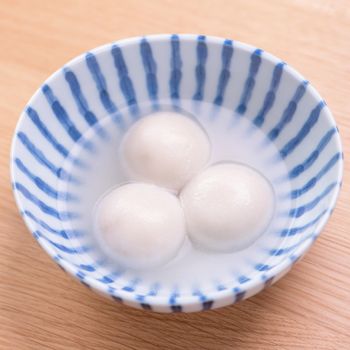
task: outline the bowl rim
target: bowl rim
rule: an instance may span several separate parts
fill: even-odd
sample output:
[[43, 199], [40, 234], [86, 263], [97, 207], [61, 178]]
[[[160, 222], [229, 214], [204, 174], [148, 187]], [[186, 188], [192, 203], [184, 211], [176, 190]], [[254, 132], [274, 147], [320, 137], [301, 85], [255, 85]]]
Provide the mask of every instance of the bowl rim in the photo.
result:
[[[114, 43], [121, 47], [137, 44], [143, 38], [147, 38], [148, 42], [167, 41], [175, 34], [150, 34], [143, 36], [136, 36], [107, 43], [82, 53], [69, 61], [49, 76], [40, 86], [25, 105], [15, 128], [11, 143], [10, 162], [10, 172], [11, 184], [15, 182], [14, 158], [17, 151], [16, 146], [16, 136], [22, 126], [25, 115], [26, 107], [34, 102], [41, 91], [41, 87], [56, 79], [64, 67], [68, 66], [72, 67], [81, 63], [88, 51], [97, 55], [110, 49]], [[293, 264], [307, 252], [323, 229], [334, 209], [338, 198], [342, 182], [344, 165], [342, 161], [337, 163], [337, 181], [338, 185], [332, 192], [328, 206], [329, 214], [322, 217], [314, 229], [314, 238], [303, 242], [293, 253], [294, 259], [287, 255], [281, 262], [271, 268], [266, 274], [275, 282], [291, 268]], [[140, 307], [141, 302], [135, 298], [135, 293], [115, 288], [112, 293], [106, 284], [88, 275], [84, 276], [84, 282], [77, 276], [77, 268], [67, 260], [57, 258], [57, 253], [46, 241], [37, 238], [38, 243], [57, 264], [76, 279], [85, 283], [101, 294], [112, 297], [121, 298], [123, 302], [135, 307]], [[232, 287], [222, 290], [211, 290], [206, 295], [208, 301], [224, 301], [219, 307], [232, 304], [239, 300], [235, 299], [237, 292]], [[241, 292], [253, 292], [243, 297], [243, 299], [254, 295], [264, 288], [264, 281], [260, 276], [243, 283]], [[147, 296], [145, 303], [152, 307], [170, 308], [169, 297], [157, 294]], [[189, 306], [202, 305], [203, 301], [197, 296], [191, 294], [178, 296], [174, 305]], [[18, 193], [12, 188], [16, 204], [27, 227], [35, 238], [35, 225], [22, 214], [25, 206]], [[250, 53], [257, 49], [256, 47], [236, 40], [232, 40], [236, 49]], [[222, 45], [226, 38], [216, 36], [204, 35], [208, 44]], [[264, 50], [263, 60], [276, 64], [284, 61]], [[286, 68], [293, 77], [299, 81], [307, 80], [296, 70], [286, 63]], [[183, 41], [197, 41], [199, 34], [181, 34], [176, 34]], [[339, 131], [331, 111], [326, 107], [325, 118]], [[323, 101], [323, 99], [314, 87], [310, 83], [307, 88], [316, 100]], [[337, 151], [343, 156], [343, 150], [340, 136], [335, 138]], [[154, 310], [170, 312], [170, 310]]]

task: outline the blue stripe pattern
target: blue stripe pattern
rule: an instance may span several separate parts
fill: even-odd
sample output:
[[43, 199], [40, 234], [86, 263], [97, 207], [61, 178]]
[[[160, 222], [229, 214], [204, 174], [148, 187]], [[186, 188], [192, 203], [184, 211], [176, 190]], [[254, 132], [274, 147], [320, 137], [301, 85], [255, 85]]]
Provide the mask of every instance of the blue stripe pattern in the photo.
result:
[[320, 114], [322, 110], [325, 105], [324, 101], [320, 101], [317, 105], [312, 111], [309, 117], [301, 129], [297, 134], [297, 135], [290, 140], [280, 151], [280, 154], [283, 159], [287, 157], [290, 153], [292, 153], [297, 146], [302, 142], [309, 133], [310, 131], [317, 122], [319, 118]]
[[93, 272], [97, 270], [96, 269], [93, 265], [90, 265], [80, 264], [79, 267], [81, 269], [89, 272]]
[[242, 275], [240, 276], [239, 276], [238, 280], [239, 284], [243, 284], [251, 280], [249, 279], [251, 278], [246, 277], [248, 276]]
[[[293, 252], [299, 247], [307, 241], [316, 237], [314, 233], [310, 233], [312, 234], [307, 235], [298, 242], [290, 246], [284, 247], [285, 248], [274, 249], [270, 251], [270, 255], [275, 256], [279, 256], [287, 254], [289, 254], [292, 252]], [[290, 257], [293, 262], [295, 262], [297, 258], [293, 255], [290, 256]]]
[[206, 38], [204, 35], [200, 35], [197, 39], [197, 64], [195, 69], [195, 73], [197, 86], [196, 91], [193, 97], [194, 100], [198, 101], [203, 100], [204, 92], [204, 86], [206, 78], [206, 74], [205, 67], [208, 55], [208, 50], [206, 42]]
[[47, 205], [46, 203], [39, 199], [34, 195], [24, 186], [20, 183], [16, 182], [14, 184], [14, 188], [18, 191], [27, 199], [38, 207], [42, 212], [51, 216], [59, 220], [66, 221], [72, 220], [77, 218], [80, 216], [76, 213], [70, 212], [59, 212], [55, 209], [54, 208]]
[[223, 45], [222, 52], [222, 67], [219, 78], [217, 89], [216, 96], [214, 100], [214, 104], [221, 106], [222, 105], [225, 92], [227, 85], [231, 75], [230, 70], [231, 61], [233, 54], [233, 45], [232, 40], [225, 40]]
[[101, 70], [96, 58], [91, 52], [86, 54], [86, 63], [89, 70], [95, 82], [99, 95], [101, 102], [105, 109], [109, 114], [113, 114], [119, 111], [111, 99], [107, 89], [107, 86], [105, 78]]
[[50, 144], [54, 147], [56, 151], [62, 155], [63, 157], [67, 157], [69, 153], [67, 149], [61, 144], [60, 144], [50, 131], [48, 129], [42, 121], [39, 116], [35, 109], [34, 110], [31, 106], [27, 107], [26, 112], [28, 116], [40, 132]]
[[292, 190], [291, 194], [291, 198], [295, 199], [299, 197], [307, 192], [314, 187], [317, 183], [341, 158], [341, 153], [338, 152], [338, 153], [334, 155], [320, 171], [305, 184], [302, 188], [298, 189]]
[[310, 221], [306, 224], [302, 226], [298, 227], [294, 227], [286, 229], [283, 229], [280, 234], [283, 237], [289, 236], [293, 236], [300, 233], [304, 232], [307, 229], [314, 226], [328, 211], [327, 209], [323, 211], [316, 217], [316, 218]]
[[15, 158], [15, 163], [20, 171], [26, 175], [36, 186], [38, 188], [44, 193], [48, 196], [57, 200], [70, 201], [76, 201], [77, 199], [76, 197], [69, 193], [65, 193], [59, 192], [55, 189], [49, 185], [39, 177], [33, 174], [23, 163], [19, 158]]
[[297, 177], [311, 167], [315, 161], [316, 161], [323, 150], [327, 145], [330, 141], [333, 136], [336, 132], [336, 128], [332, 128], [324, 135], [314, 151], [312, 151], [310, 155], [300, 164], [297, 165], [293, 168], [292, 169], [289, 174], [290, 179], [293, 179]]
[[236, 303], [244, 299], [246, 294], [246, 292], [244, 291], [235, 291], [234, 289], [235, 294], [236, 292], [235, 296], [235, 300], [234, 302]]
[[98, 279], [98, 280], [103, 283], [108, 284], [113, 283], [115, 280], [108, 276], [104, 276]]
[[268, 134], [268, 138], [272, 141], [276, 140], [286, 125], [291, 122], [294, 115], [296, 111], [298, 104], [304, 95], [308, 84], [308, 81], [303, 81], [298, 87], [295, 92], [294, 95], [288, 105], [284, 111], [280, 120], [276, 125]]
[[28, 217], [46, 231], [58, 236], [61, 238], [69, 240], [69, 239], [82, 237], [83, 235], [84, 234], [80, 231], [76, 230], [59, 230], [55, 229], [48, 225], [45, 221], [41, 220], [35, 216], [31, 211], [25, 210], [22, 214]]
[[66, 111], [53, 93], [52, 89], [46, 84], [45, 84], [42, 89], [43, 93], [44, 94], [54, 113], [58, 120], [66, 131], [73, 141], [77, 142], [82, 136], [80, 132], [69, 117]]
[[256, 265], [255, 268], [258, 271], [267, 271], [271, 269], [271, 266], [266, 264], [262, 264], [260, 263]]
[[131, 280], [128, 285], [122, 288], [122, 290], [129, 292], [134, 292], [138, 283], [140, 282], [140, 279], [139, 278], [135, 278]]
[[46, 158], [42, 151], [35, 146], [30, 140], [26, 134], [20, 131], [17, 135], [18, 138], [28, 151], [38, 162], [39, 163], [44, 166], [51, 171], [54, 175], [62, 180], [70, 181], [79, 184], [79, 181], [69, 174], [63, 169], [57, 167]]
[[121, 48], [114, 44], [112, 47], [111, 52], [113, 57], [114, 65], [118, 73], [119, 81], [119, 85], [121, 90], [128, 105], [129, 106], [133, 116], [136, 116], [139, 112], [136, 95], [132, 80], [130, 79], [127, 65], [124, 59], [123, 54]]
[[280, 83], [281, 77], [283, 72], [283, 68], [285, 64], [286, 63], [282, 62], [276, 65], [273, 71], [273, 73], [271, 81], [269, 90], [266, 95], [264, 101], [263, 105], [258, 114], [253, 121], [253, 122], [257, 127], [261, 127], [265, 121], [265, 117], [268, 112], [272, 107], [275, 101], [276, 96], [276, 92]]
[[[65, 68], [64, 71], [65, 78], [70, 88], [73, 97], [75, 101], [79, 111], [89, 126], [94, 126], [98, 121], [98, 120], [94, 113], [90, 109], [87, 101], [82, 92], [79, 81], [73, 71], [68, 68]], [[98, 134], [102, 137], [106, 137], [106, 133], [100, 125], [101, 124], [97, 124], [97, 130]]]
[[157, 65], [153, 57], [152, 49], [150, 45], [147, 40], [143, 37], [140, 44], [140, 51], [145, 72], [146, 76], [146, 81], [148, 94], [151, 101], [155, 102], [158, 98], [158, 91], [157, 74], [156, 76], [157, 70]]
[[179, 36], [175, 34], [171, 36], [171, 59], [170, 63], [171, 69], [171, 74], [169, 83], [170, 91], [170, 97], [173, 99], [177, 100], [180, 98], [180, 94], [179, 90], [180, 84], [182, 77], [182, 73], [181, 71], [183, 62], [182, 64], [180, 49], [180, 45]]
[[95, 83], [96, 88], [98, 91], [100, 100], [102, 105], [108, 114], [111, 115], [112, 120], [122, 129], [124, 128], [125, 124], [123, 118], [118, 109], [116, 105], [112, 100], [109, 94], [107, 86], [106, 80], [101, 70], [98, 62], [94, 54], [88, 52], [85, 57], [86, 64], [93, 79]]
[[198, 289], [197, 289], [193, 291], [192, 294], [193, 296], [197, 296], [201, 302], [202, 302], [206, 301], [206, 297], [205, 294], [204, 294]]
[[255, 86], [255, 79], [258, 72], [261, 64], [261, 60], [262, 50], [260, 49], [256, 49], [252, 54], [250, 59], [251, 59], [250, 67], [249, 68], [248, 76], [245, 82], [243, 91], [240, 100], [239, 104], [236, 109], [236, 112], [241, 115], [245, 113], [247, 109], [247, 105], [251, 98], [253, 90]]
[[73, 247], [69, 247], [59, 243], [55, 242], [48, 238], [39, 231], [35, 231], [34, 234], [34, 235], [38, 240], [38, 238], [42, 238], [53, 246], [59, 250], [64, 253], [71, 254], [83, 254], [87, 253], [90, 249], [91, 248], [83, 246]]
[[326, 189], [318, 196], [308, 203], [299, 207], [291, 209], [290, 213], [288, 214], [292, 217], [296, 217], [297, 218], [305, 214], [305, 212], [312, 210], [316, 205], [334, 189], [334, 187], [338, 185], [338, 184], [339, 183], [335, 182], [329, 185], [328, 185]]
[[177, 289], [174, 289], [171, 294], [169, 300], [169, 304], [174, 305], [176, 304], [176, 300], [180, 295]]

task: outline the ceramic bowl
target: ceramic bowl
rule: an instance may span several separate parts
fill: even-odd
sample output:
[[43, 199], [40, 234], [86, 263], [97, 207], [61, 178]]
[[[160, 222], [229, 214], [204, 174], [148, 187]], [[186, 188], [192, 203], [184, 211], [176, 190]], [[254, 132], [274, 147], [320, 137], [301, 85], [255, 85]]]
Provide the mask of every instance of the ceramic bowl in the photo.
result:
[[[192, 312], [225, 306], [249, 297], [274, 283], [289, 271], [295, 262], [303, 256], [317, 238], [333, 210], [341, 183], [343, 158], [339, 134], [330, 110], [315, 89], [298, 73], [286, 63], [262, 50], [239, 42], [201, 35], [157, 35], [128, 39], [105, 45], [78, 56], [53, 74], [37, 91], [28, 103], [19, 120], [13, 140], [11, 162], [13, 189], [17, 204], [27, 226], [43, 249], [52, 257], [61, 268], [90, 288], [110, 298], [135, 307], [161, 312]], [[195, 283], [175, 271], [167, 273], [167, 282], [152, 277], [152, 271], [145, 279], [136, 272], [114, 271], [85, 244], [84, 233], [74, 228], [75, 213], [66, 209], [66, 203], [75, 203], [75, 195], [61, 188], [75, 189], [79, 184], [72, 171], [78, 167], [84, 173], [86, 164], [98, 156], [88, 135], [95, 132], [102, 139], [128, 128], [140, 115], [141, 105], [150, 104], [155, 110], [162, 100], [178, 106], [183, 101], [207, 102], [215, 108], [225, 108], [236, 122], [225, 129], [229, 135], [241, 121], [248, 122], [263, 133], [264, 137], [278, 150], [279, 158], [266, 159], [267, 167], [274, 169], [275, 163], [282, 163], [287, 170], [287, 176], [277, 181], [288, 181], [291, 190], [284, 195], [292, 205], [283, 215], [290, 219], [288, 225], [268, 234], [271, 239], [262, 236], [252, 249], [247, 249], [211, 269], [208, 261], [208, 273], [201, 271], [200, 282]], [[257, 149], [257, 156], [264, 159], [263, 143]], [[85, 158], [74, 151], [77, 147], [84, 150]], [[106, 121], [112, 120], [114, 126], [104, 126]], [[213, 117], [213, 125], [219, 121]]]

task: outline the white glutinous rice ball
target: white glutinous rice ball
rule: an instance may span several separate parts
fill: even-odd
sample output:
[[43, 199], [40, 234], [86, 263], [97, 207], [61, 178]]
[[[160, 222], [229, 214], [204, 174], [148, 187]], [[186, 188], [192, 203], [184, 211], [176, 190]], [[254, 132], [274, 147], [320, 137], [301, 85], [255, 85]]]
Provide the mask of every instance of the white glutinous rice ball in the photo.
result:
[[96, 235], [101, 247], [109, 257], [126, 267], [136, 269], [148, 269], [164, 265], [176, 256], [185, 238], [185, 223], [183, 211], [178, 198], [167, 190], [151, 184], [137, 183], [131, 183], [119, 187], [113, 190], [101, 199], [96, 208], [95, 223]]
[[162, 111], [143, 117], [132, 126], [125, 136], [121, 149], [122, 162], [127, 173], [132, 179], [142, 181], [149, 182], [177, 191], [181, 189], [187, 181], [191, 179], [194, 175], [204, 167], [209, 159], [210, 153], [210, 144], [207, 136], [203, 129], [191, 118], [179, 113], [167, 111]]
[[271, 220], [274, 212], [275, 204], [274, 192], [270, 184], [265, 177], [250, 167], [236, 163], [221, 163], [207, 168], [186, 185], [180, 196], [184, 211], [188, 233], [193, 243], [207, 250], [222, 252], [229, 252], [239, 250], [247, 247], [265, 231]]

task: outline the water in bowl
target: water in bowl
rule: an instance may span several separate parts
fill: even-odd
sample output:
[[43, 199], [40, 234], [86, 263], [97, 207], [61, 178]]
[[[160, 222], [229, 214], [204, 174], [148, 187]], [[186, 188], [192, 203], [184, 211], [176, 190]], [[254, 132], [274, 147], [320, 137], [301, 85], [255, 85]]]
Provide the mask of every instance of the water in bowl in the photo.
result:
[[[94, 238], [92, 221], [95, 203], [108, 190], [128, 181], [121, 167], [119, 148], [124, 134], [137, 118], [146, 116], [154, 110], [154, 106], [147, 104], [138, 106], [140, 111], [135, 118], [135, 110], [126, 108], [117, 115], [103, 117], [99, 123], [87, 131], [71, 151], [69, 159], [62, 165], [66, 172], [78, 182], [59, 182], [60, 191], [69, 193], [78, 198], [78, 201], [67, 201], [60, 203], [60, 211], [79, 212], [79, 219], [63, 223], [64, 229], [85, 232], [78, 240], [79, 244], [90, 249], [90, 258], [93, 263], [106, 266], [106, 271], [113, 271], [114, 275], [127, 281], [144, 286], [143, 290], [149, 290], [149, 286], [160, 285], [165, 289], [188, 288], [192, 289], [215, 286], [219, 289], [233, 280], [239, 281], [258, 272], [259, 267], [267, 266], [271, 257], [271, 248], [278, 249], [284, 241], [280, 234], [282, 229], [290, 227], [292, 218], [287, 215], [292, 205], [287, 169], [275, 146], [260, 129], [256, 128], [247, 118], [234, 114], [231, 110], [208, 103], [182, 100], [180, 105], [173, 106], [171, 101], [162, 101], [159, 105], [166, 109], [173, 108], [195, 118], [206, 131], [210, 140], [212, 148], [210, 163], [225, 161], [239, 162], [253, 167], [265, 176], [273, 186], [276, 197], [276, 208], [274, 216], [267, 230], [246, 249], [231, 253], [212, 253], [194, 249], [188, 239], [175, 259], [165, 266], [149, 271], [135, 271], [123, 268], [105, 256]], [[80, 160], [73, 163], [71, 158]]]

